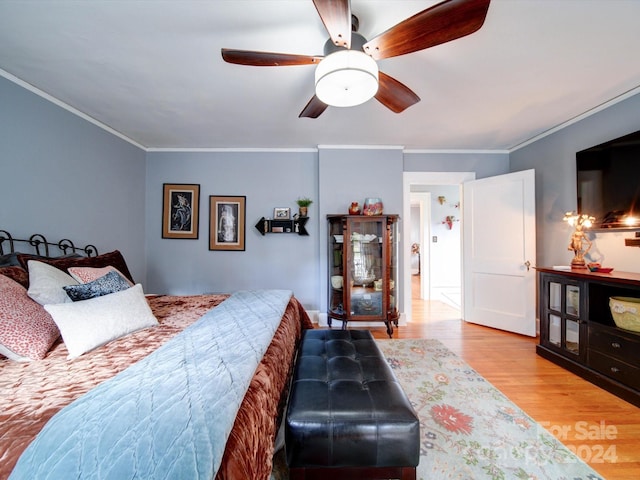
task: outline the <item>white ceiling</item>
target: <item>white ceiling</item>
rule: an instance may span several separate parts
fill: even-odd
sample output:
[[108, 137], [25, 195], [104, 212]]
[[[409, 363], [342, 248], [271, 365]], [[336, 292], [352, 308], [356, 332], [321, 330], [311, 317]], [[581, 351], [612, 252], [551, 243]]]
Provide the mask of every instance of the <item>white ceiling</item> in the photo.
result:
[[[322, 55], [327, 34], [311, 0], [211, 0], [207, 1], [93, 0], [0, 0], [0, 74], [43, 93], [91, 118], [145, 148], [313, 148], [319, 145], [397, 145], [409, 149], [508, 150], [604, 104], [640, 92], [640, 0], [492, 0], [484, 26], [472, 35], [419, 52], [379, 61], [380, 69], [413, 89], [423, 100], [400, 114], [393, 113], [375, 100], [350, 108], [329, 107], [317, 120], [297, 117], [313, 94], [314, 66], [276, 67], [239, 66], [222, 62], [221, 47], [275, 52]], [[352, 0], [352, 12], [360, 19], [360, 33], [369, 39], [410, 16], [438, 2], [431, 0]]]

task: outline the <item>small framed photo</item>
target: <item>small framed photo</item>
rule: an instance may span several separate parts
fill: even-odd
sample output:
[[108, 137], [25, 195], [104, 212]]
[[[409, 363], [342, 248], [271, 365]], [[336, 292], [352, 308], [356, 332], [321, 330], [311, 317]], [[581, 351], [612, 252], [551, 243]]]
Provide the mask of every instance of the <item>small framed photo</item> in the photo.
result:
[[163, 205], [162, 228], [162, 238], [181, 239], [198, 239], [200, 184], [163, 184]]
[[245, 251], [245, 238], [246, 196], [210, 196], [210, 231], [209, 250], [230, 251]]
[[276, 207], [274, 210], [274, 219], [277, 220], [289, 220], [290, 218], [290, 208], [280, 208]]

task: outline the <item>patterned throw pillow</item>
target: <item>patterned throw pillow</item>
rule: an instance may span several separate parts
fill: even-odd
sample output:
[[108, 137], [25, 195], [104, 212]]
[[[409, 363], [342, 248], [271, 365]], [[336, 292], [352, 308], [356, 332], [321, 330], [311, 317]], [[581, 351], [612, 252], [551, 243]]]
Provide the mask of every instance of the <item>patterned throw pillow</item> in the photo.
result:
[[131, 287], [130, 283], [122, 276], [115, 271], [111, 271], [95, 280], [88, 283], [77, 285], [64, 286], [63, 289], [71, 300], [75, 302], [98, 297], [125, 290]]
[[[67, 269], [69, 273], [78, 283], [85, 284], [94, 281], [112, 271], [116, 272], [124, 277], [126, 276], [116, 268], [112, 266], [108, 266], [106, 267], [71, 267]], [[127, 280], [132, 287], [133, 283]]]
[[0, 353], [15, 361], [25, 361], [43, 359], [51, 346], [60, 335], [58, 328], [49, 314], [45, 311], [43, 307], [29, 297], [26, 288], [6, 276], [0, 275]]

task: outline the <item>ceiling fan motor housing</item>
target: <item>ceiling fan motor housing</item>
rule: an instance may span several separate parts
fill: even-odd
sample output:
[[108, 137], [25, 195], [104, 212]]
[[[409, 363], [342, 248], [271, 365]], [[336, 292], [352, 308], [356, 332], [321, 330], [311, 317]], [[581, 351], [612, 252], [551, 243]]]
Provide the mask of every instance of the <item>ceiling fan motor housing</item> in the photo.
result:
[[316, 68], [315, 76], [316, 96], [323, 102], [328, 105], [340, 107], [349, 107], [361, 104], [372, 98], [377, 93], [379, 73], [376, 61], [362, 50], [362, 45], [366, 44], [366, 39], [357, 33], [352, 31], [351, 49], [337, 46], [329, 39], [325, 44], [325, 57]]
[[[351, 50], [364, 51], [363, 48], [364, 45], [367, 41], [365, 37], [356, 32], [351, 32]], [[338, 51], [344, 50], [345, 48], [341, 46], [335, 45], [330, 37], [325, 43], [324, 48], [324, 53], [325, 57], [329, 55]]]

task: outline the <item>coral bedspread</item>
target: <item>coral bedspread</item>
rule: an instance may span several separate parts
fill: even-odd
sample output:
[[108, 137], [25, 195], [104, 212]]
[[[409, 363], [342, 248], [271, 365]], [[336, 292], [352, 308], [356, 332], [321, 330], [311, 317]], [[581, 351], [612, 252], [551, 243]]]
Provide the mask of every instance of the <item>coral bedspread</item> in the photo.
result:
[[[227, 295], [201, 295], [180, 297], [168, 296], [149, 297], [149, 302], [161, 326], [140, 331], [112, 342], [72, 361], [66, 359], [67, 351], [63, 343], [57, 344], [44, 360], [30, 363], [3, 362], [0, 366], [0, 478], [6, 478], [12, 470], [20, 455], [48, 420], [58, 411], [93, 388], [149, 354], [194, 322], [206, 312], [226, 299]], [[286, 393], [291, 368], [302, 329], [311, 327], [308, 317], [297, 300], [292, 298], [271, 343], [257, 369], [236, 417], [235, 423], [227, 442], [221, 465], [215, 478], [224, 479], [248, 478], [265, 479], [270, 475], [274, 441]]]

